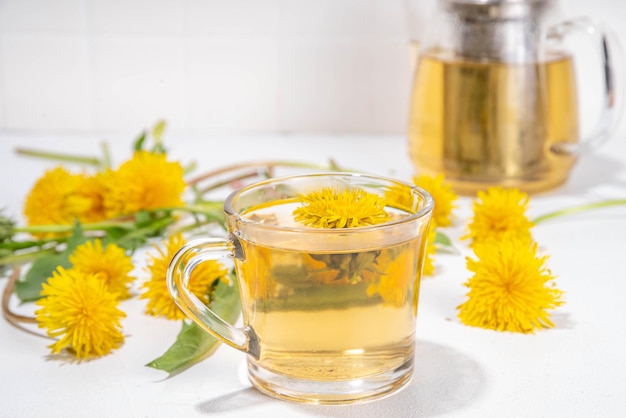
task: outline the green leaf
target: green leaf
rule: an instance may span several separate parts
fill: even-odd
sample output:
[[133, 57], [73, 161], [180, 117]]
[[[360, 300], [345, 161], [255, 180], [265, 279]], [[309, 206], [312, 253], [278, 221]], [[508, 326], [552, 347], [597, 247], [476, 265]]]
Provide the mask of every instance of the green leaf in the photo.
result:
[[436, 231], [435, 243], [437, 247], [437, 252], [441, 252], [455, 254], [460, 254], [459, 250], [448, 236], [443, 233], [439, 231]]
[[149, 225], [153, 220], [152, 214], [147, 211], [141, 210], [135, 213], [135, 221], [137, 225], [137, 226], [141, 227], [147, 225]]
[[153, 138], [154, 138], [157, 143], [161, 143], [162, 141], [163, 134], [165, 130], [166, 126], [166, 124], [165, 120], [159, 120], [155, 125], [153, 128], [152, 133]]
[[15, 288], [17, 295], [22, 302], [31, 302], [40, 299], [40, 294], [42, 290], [42, 286], [52, 274], [59, 266], [66, 268], [72, 267], [68, 259], [68, 255], [65, 253], [43, 256], [35, 260], [30, 268], [22, 280], [17, 282]]
[[[219, 346], [220, 341], [205, 331], [195, 323], [188, 324], [183, 321], [182, 329], [173, 345], [160, 357], [150, 362], [146, 366], [168, 372], [170, 377], [181, 372], [211, 356]], [[240, 311], [240, 302], [238, 290], [236, 283], [232, 286], [219, 281], [214, 291], [210, 307], [215, 313], [228, 322], [233, 324], [237, 321]]]
[[439, 231], [436, 232], [435, 244], [437, 244], [445, 246], [452, 246], [452, 242], [450, 238], [446, 235]]
[[163, 134], [165, 130], [166, 124], [165, 120], [159, 120], [153, 128], [152, 133], [153, 138], [155, 143], [153, 147], [152, 152], [156, 154], [165, 154], [167, 153], [162, 140]]
[[126, 228], [108, 228], [105, 236], [103, 240], [103, 246], [112, 243], [118, 245], [118, 241], [122, 239], [129, 234], [129, 230]]
[[30, 268], [21, 281], [16, 282], [16, 294], [22, 302], [31, 302], [40, 299], [41, 287], [58, 267], [70, 268], [71, 264], [69, 260], [69, 256], [77, 246], [89, 240], [83, 234], [80, 224], [76, 224], [73, 231], [73, 235], [68, 239], [66, 248], [62, 253], [47, 254], [35, 259]]
[[143, 145], [145, 141], [147, 136], [147, 132], [144, 130], [135, 141], [134, 146], [134, 151], [140, 151], [143, 149]]
[[193, 160], [189, 162], [183, 167], [183, 170], [185, 175], [189, 174], [194, 171], [196, 169], [198, 165], [197, 161]]

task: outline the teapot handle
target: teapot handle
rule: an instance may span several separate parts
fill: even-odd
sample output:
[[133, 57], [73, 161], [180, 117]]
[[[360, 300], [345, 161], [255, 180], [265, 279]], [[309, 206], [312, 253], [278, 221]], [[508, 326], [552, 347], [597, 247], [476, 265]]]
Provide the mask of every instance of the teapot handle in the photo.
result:
[[552, 145], [551, 151], [557, 154], [576, 155], [594, 150], [604, 143], [616, 129], [621, 115], [621, 106], [623, 102], [620, 91], [616, 93], [616, 85], [623, 85], [620, 77], [620, 83], [616, 84], [615, 57], [611, 54], [616, 51], [623, 54], [616, 39], [610, 36], [603, 27], [587, 18], [576, 18], [558, 24], [550, 28], [547, 34], [548, 42], [560, 42], [564, 37], [573, 32], [583, 32], [593, 39], [597, 44], [600, 51], [603, 77], [603, 105], [599, 117], [590, 133], [578, 143], [557, 143]]

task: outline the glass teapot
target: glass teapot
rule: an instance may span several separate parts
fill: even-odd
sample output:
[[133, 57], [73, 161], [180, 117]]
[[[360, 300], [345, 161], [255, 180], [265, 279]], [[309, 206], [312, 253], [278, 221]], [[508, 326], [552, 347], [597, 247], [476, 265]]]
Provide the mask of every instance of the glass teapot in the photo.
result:
[[[617, 107], [615, 91], [615, 73], [611, 54], [614, 49], [612, 42], [603, 30], [588, 19], [560, 20], [560, 9], [556, 0], [437, 0], [435, 12], [420, 48], [419, 57], [415, 69], [408, 131], [410, 156], [419, 174], [444, 174], [457, 193], [468, 194], [490, 186], [516, 187], [531, 193], [549, 189], [564, 183], [579, 154], [594, 148], [609, 136], [617, 125]], [[573, 56], [566, 51], [564, 39], [574, 32], [586, 33], [600, 51], [598, 67], [602, 66], [604, 97], [599, 119], [591, 133], [580, 139], [577, 88]]]

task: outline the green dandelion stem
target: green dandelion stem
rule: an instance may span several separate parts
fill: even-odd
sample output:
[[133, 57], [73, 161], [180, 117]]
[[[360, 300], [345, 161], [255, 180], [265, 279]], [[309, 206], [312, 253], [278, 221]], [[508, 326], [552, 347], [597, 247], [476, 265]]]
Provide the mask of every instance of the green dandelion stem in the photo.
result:
[[194, 215], [202, 215], [211, 220], [219, 221], [223, 221], [223, 201], [202, 201], [197, 203], [178, 207], [165, 207], [153, 210], [147, 210], [146, 213], [157, 214], [157, 215], [163, 212], [185, 212]]
[[100, 161], [100, 165], [101, 169], [105, 170], [111, 168], [112, 166], [111, 157], [109, 147], [107, 142], [103, 141], [101, 144], [102, 154], [102, 160]]
[[[192, 213], [201, 214], [218, 220], [222, 219], [222, 202], [205, 202], [201, 204], [183, 207], [163, 208], [144, 211], [157, 214], [163, 211], [184, 211]], [[28, 233], [32, 234], [53, 233], [61, 233], [70, 232], [75, 228], [75, 224], [59, 224], [55, 225], [31, 225], [12, 228], [12, 233]], [[82, 223], [81, 228], [85, 231], [105, 231], [112, 228], [118, 228], [130, 230], [136, 229], [136, 222], [131, 220], [117, 221], [114, 220], [91, 223]], [[166, 222], [171, 222], [169, 216]]]
[[[221, 181], [216, 182], [206, 187], [199, 189], [197, 188], [195, 182], [192, 186], [196, 195], [196, 200], [201, 200], [204, 195], [213, 190], [219, 189], [228, 185], [234, 182], [241, 181], [252, 178], [258, 177], [260, 173], [260, 169], [256, 169], [231, 177]], [[265, 177], [269, 177], [268, 172], [265, 172]]]
[[565, 209], [560, 210], [545, 214], [534, 219], [532, 222], [536, 224], [555, 218], [562, 216], [586, 211], [608, 207], [622, 205], [626, 205], [626, 199], [619, 199], [615, 200], [609, 200], [605, 201], [586, 204], [572, 207]]
[[93, 157], [81, 156], [65, 154], [22, 148], [17, 148], [16, 151], [17, 154], [27, 156], [34, 157], [63, 162], [85, 164], [97, 167], [102, 167], [102, 162], [97, 158]]
[[132, 230], [117, 241], [118, 245], [124, 246], [138, 239], [140, 240], [146, 237], [154, 235], [171, 224], [172, 224], [177, 220], [173, 217], [168, 215], [161, 218], [157, 219], [150, 223], [144, 226], [140, 227], [135, 226]]
[[[33, 225], [13, 228], [15, 233], [29, 233], [33, 234], [50, 233], [62, 233], [74, 231], [75, 224], [60, 224], [58, 225]], [[100, 231], [113, 228], [132, 229], [136, 226], [133, 221], [104, 221], [102, 222], [81, 224], [81, 228], [85, 231]]]
[[25, 264], [34, 260], [41, 256], [50, 254], [54, 254], [57, 252], [56, 248], [47, 248], [34, 251], [23, 252], [0, 257], [0, 266], [16, 266]]
[[20, 269], [16, 267], [13, 270], [10, 276], [2, 294], [2, 303], [1, 301], [3, 315], [7, 321], [16, 327], [28, 333], [45, 338], [51, 338], [51, 337], [36, 332], [23, 326], [22, 323], [27, 323], [32, 324], [37, 323], [36, 318], [22, 315], [15, 312], [10, 308], [10, 299], [14, 292], [15, 287], [20, 277]]
[[219, 201], [205, 201], [198, 204], [184, 206], [186, 207], [175, 208], [175, 210], [197, 214], [204, 215], [208, 217], [214, 217], [223, 218], [223, 202]]
[[[209, 225], [213, 225], [215, 222], [214, 220], [210, 220], [206, 221], [197, 220], [194, 224], [177, 226], [170, 230], [170, 234], [175, 235], [173, 234], [191, 232], [196, 230], [201, 227]], [[225, 226], [221, 223], [222, 227]]]
[[14, 241], [0, 242], [0, 251], [5, 250], [12, 251], [16, 251], [30, 248], [35, 247], [43, 247], [48, 244], [52, 243], [53, 246], [63, 241], [62, 239], [54, 238], [49, 239], [32, 240], [20, 241]]

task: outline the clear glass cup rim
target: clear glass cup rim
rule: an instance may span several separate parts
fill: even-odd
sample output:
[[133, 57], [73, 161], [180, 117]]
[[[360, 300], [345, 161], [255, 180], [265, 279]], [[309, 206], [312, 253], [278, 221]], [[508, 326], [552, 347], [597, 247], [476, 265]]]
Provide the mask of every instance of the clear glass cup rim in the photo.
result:
[[[226, 198], [224, 202], [224, 211], [228, 217], [232, 217], [238, 222], [261, 229], [279, 231], [326, 233], [331, 234], [344, 233], [356, 233], [361, 232], [365, 233], [409, 223], [423, 218], [431, 213], [434, 207], [434, 201], [432, 197], [425, 189], [410, 183], [393, 177], [353, 172], [321, 172], [317, 173], [301, 174], [271, 178], [250, 184], [233, 191]], [[369, 180], [382, 186], [397, 185], [411, 190], [419, 196], [422, 202], [419, 210], [404, 217], [375, 225], [352, 228], [324, 229], [320, 228], [273, 225], [259, 223], [242, 215], [239, 211], [235, 210], [234, 204], [239, 197], [249, 191], [276, 183], [282, 183], [302, 179], [325, 178], [331, 177], [348, 179], [353, 178], [363, 180]]]

